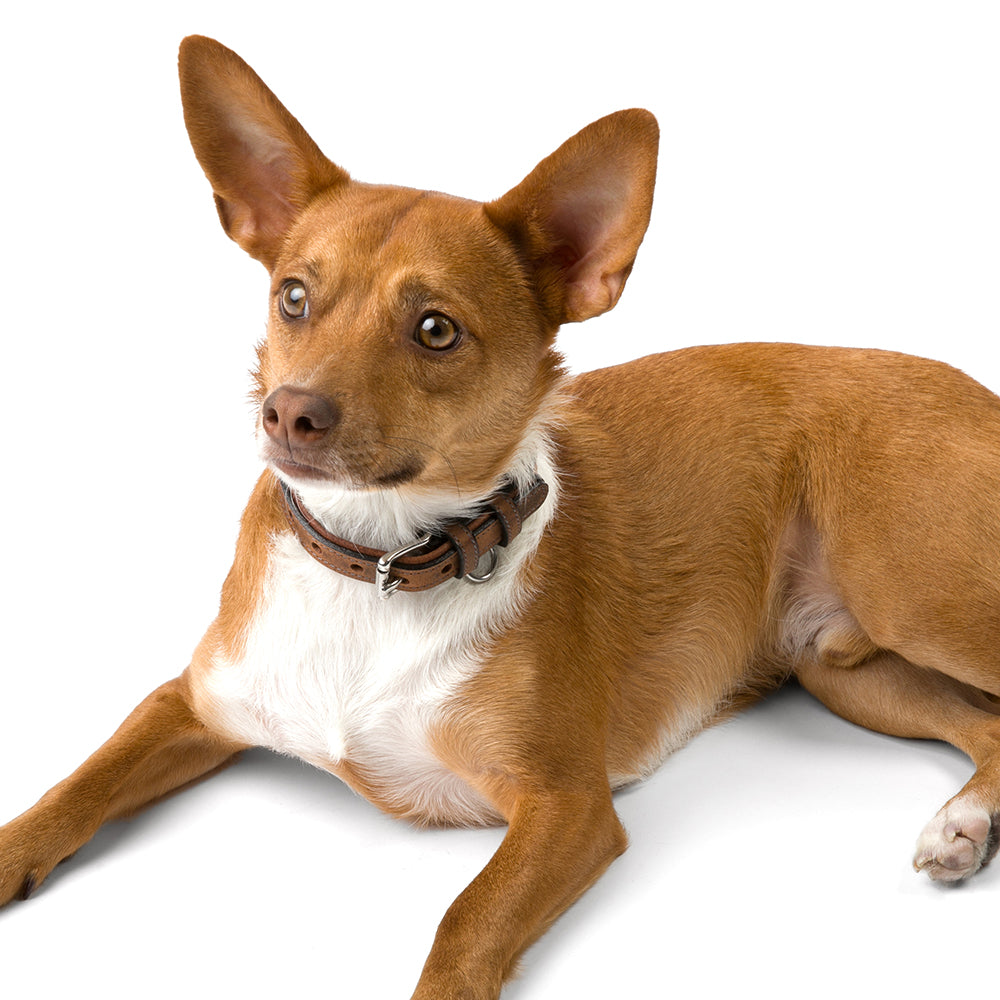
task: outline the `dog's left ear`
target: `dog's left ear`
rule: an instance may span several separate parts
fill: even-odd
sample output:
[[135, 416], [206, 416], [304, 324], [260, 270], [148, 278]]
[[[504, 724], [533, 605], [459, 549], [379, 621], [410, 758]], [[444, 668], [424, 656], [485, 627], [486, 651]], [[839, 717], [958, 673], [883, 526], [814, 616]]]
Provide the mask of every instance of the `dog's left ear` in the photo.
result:
[[619, 298], [649, 222], [655, 178], [659, 130], [653, 114], [640, 108], [614, 113], [584, 128], [538, 165], [518, 186], [484, 208], [488, 217], [513, 238], [532, 266], [542, 306], [556, 323], [585, 320], [611, 309]]

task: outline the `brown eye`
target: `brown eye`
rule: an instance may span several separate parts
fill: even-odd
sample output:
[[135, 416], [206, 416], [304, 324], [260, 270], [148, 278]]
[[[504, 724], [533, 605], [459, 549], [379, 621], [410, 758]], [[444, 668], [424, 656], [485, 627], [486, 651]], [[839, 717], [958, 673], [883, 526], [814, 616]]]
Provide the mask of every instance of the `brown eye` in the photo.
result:
[[283, 316], [288, 319], [299, 319], [307, 317], [309, 312], [308, 301], [305, 287], [300, 281], [290, 280], [284, 283], [280, 291], [279, 304]]
[[446, 316], [439, 313], [430, 313], [420, 320], [415, 332], [416, 340], [424, 347], [436, 351], [443, 351], [455, 346], [458, 342], [460, 337], [460, 330], [456, 323]]

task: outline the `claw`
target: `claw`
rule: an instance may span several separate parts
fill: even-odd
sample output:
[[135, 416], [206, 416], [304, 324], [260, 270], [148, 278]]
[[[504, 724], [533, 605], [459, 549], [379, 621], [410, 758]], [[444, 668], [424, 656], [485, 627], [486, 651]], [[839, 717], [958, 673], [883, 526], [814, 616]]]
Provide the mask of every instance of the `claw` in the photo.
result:
[[23, 901], [28, 899], [36, 889], [38, 884], [34, 873], [29, 873], [26, 878], [22, 886], [19, 898]]

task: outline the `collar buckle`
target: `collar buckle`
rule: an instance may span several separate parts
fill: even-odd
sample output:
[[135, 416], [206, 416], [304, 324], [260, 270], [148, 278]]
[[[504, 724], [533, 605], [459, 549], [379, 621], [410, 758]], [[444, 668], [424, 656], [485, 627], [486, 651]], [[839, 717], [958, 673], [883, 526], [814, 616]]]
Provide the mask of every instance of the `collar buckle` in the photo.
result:
[[377, 592], [380, 599], [389, 600], [404, 581], [401, 577], [390, 581], [390, 575], [394, 561], [423, 547], [429, 543], [432, 537], [429, 533], [425, 533], [415, 542], [384, 554], [377, 561], [375, 567]]

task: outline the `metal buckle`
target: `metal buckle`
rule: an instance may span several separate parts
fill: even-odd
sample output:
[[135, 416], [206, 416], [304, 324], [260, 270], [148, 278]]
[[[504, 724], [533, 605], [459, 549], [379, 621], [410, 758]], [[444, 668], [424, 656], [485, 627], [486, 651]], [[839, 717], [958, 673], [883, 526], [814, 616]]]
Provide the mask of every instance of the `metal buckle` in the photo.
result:
[[466, 573], [464, 579], [472, 584], [482, 584], [488, 582], [494, 575], [499, 563], [499, 556], [494, 547], [487, 552], [483, 558], [490, 557], [491, 561], [488, 569], [482, 574], [477, 576], [470, 573]]
[[427, 533], [420, 537], [416, 542], [387, 553], [378, 559], [375, 569], [377, 592], [380, 599], [386, 600], [394, 594], [401, 584], [401, 580], [390, 581], [390, 572], [394, 561], [426, 545], [431, 539], [431, 534]]

